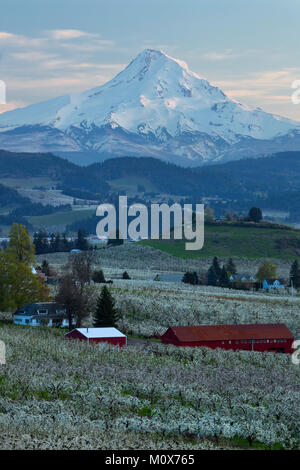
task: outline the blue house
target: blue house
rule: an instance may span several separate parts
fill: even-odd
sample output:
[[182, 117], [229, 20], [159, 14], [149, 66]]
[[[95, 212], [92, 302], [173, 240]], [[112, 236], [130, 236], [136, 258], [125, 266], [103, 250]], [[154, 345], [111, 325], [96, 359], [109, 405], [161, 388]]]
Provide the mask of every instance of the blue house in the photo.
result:
[[66, 310], [64, 305], [53, 302], [41, 302], [39, 303], [27, 303], [22, 307], [18, 308], [14, 315], [14, 324], [20, 325], [37, 326], [45, 326], [68, 327], [68, 320], [66, 317]]
[[263, 282], [263, 289], [267, 290], [272, 289], [284, 288], [285, 286], [285, 280], [283, 279], [265, 279]]

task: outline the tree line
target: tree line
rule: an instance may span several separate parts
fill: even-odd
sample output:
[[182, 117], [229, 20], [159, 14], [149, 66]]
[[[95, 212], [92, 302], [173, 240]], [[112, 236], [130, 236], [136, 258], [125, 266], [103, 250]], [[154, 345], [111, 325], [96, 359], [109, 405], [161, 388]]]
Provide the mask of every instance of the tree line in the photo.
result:
[[[220, 263], [217, 257], [214, 257], [210, 266], [206, 274], [205, 279], [201, 279], [196, 272], [186, 272], [183, 277], [182, 281], [193, 285], [206, 284], [212, 286], [226, 287], [242, 289], [243, 288], [248, 290], [250, 285], [257, 289], [261, 288], [264, 280], [277, 278], [277, 267], [271, 260], [267, 260], [260, 265], [255, 275], [255, 281], [247, 280], [245, 283], [244, 281], [230, 280], [230, 277], [237, 274], [237, 268], [232, 258], [229, 258], [227, 262], [221, 267]], [[292, 264], [290, 270], [288, 282], [288, 287], [300, 288], [300, 265], [297, 259]]]
[[78, 249], [82, 251], [85, 251], [91, 248], [86, 236], [86, 233], [84, 229], [78, 229], [77, 236], [74, 240], [67, 238], [66, 233], [61, 234], [59, 233], [53, 234], [55, 233], [49, 234], [44, 230], [40, 230], [34, 233], [33, 239], [33, 243], [35, 247], [35, 254], [44, 254], [58, 252], [68, 252], [74, 249]]

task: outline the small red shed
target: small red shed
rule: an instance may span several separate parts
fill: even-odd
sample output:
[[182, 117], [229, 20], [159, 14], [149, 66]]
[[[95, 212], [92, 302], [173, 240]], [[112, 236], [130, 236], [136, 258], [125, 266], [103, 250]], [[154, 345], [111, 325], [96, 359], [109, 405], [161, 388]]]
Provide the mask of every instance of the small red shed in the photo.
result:
[[293, 353], [292, 345], [294, 338], [292, 334], [284, 324], [241, 324], [239, 325], [211, 325], [189, 326], [180, 326], [170, 327], [161, 338], [163, 344], [171, 344], [177, 346], [199, 347], [203, 346], [212, 348], [213, 349], [218, 348], [236, 350], [258, 351], [262, 352], [266, 351], [282, 353]]
[[65, 339], [76, 339], [82, 341], [86, 341], [91, 344], [94, 344], [104, 342], [117, 346], [122, 347], [127, 345], [127, 337], [117, 329], [113, 327], [106, 327], [100, 328], [95, 327], [91, 328], [77, 328], [65, 334]]

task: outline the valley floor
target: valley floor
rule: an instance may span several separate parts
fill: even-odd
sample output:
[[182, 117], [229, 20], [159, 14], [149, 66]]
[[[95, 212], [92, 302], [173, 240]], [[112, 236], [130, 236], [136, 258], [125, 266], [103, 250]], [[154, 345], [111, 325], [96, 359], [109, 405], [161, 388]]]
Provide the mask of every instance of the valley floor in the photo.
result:
[[[24, 327], [11, 324], [11, 314], [1, 314], [0, 337], [6, 344], [7, 351], [6, 366], [0, 366], [0, 448], [5, 449], [242, 449], [250, 448], [269, 449], [299, 449], [299, 424], [300, 368], [293, 364], [289, 355], [240, 351], [211, 350], [207, 348], [179, 348], [163, 345], [154, 337], [165, 332], [168, 327], [176, 325], [241, 323], [286, 323], [296, 338], [300, 338], [300, 297], [275, 294], [250, 293], [203, 286], [193, 286], [181, 283], [166, 283], [153, 281], [153, 276], [161, 270], [183, 272], [193, 265], [194, 269], [206, 266], [212, 260], [179, 260], [169, 255], [138, 244], [129, 244], [124, 246], [96, 251], [97, 267], [102, 268], [106, 278], [114, 278], [110, 289], [122, 314], [118, 327], [129, 336], [128, 348], [119, 349], [103, 345], [93, 346], [64, 341], [63, 330], [39, 327]], [[45, 258], [61, 273], [69, 254], [58, 253], [38, 256], [39, 265]], [[131, 275], [131, 280], [116, 279], [125, 269]], [[101, 284], [93, 284], [95, 299], [101, 288]], [[259, 261], [247, 262], [255, 271]], [[281, 261], [279, 268], [284, 272], [288, 265]], [[91, 317], [85, 320], [86, 326], [91, 325]], [[245, 261], [237, 261], [241, 270]]]
[[1, 337], [7, 345], [7, 366], [0, 369], [0, 448], [5, 449], [166, 449], [297, 448], [299, 434], [299, 371], [286, 355], [280, 355], [212, 350], [205, 348], [179, 348], [153, 343], [140, 349], [130, 347], [121, 349], [104, 346], [92, 346], [64, 341], [61, 331], [44, 328], [20, 327], [8, 324], [1, 324]]

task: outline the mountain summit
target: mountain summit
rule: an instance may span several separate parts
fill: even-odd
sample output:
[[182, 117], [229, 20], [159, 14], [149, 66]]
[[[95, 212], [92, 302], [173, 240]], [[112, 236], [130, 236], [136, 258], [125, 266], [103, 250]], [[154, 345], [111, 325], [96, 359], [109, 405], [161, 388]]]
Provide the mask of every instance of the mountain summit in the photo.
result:
[[185, 165], [198, 165], [204, 162], [221, 161], [270, 153], [281, 150], [300, 150], [300, 123], [264, 112], [261, 108], [252, 108], [229, 98], [217, 87], [213, 86], [205, 79], [190, 71], [184, 62], [170, 57], [162, 51], [147, 49], [139, 54], [126, 68], [110, 81], [103, 85], [81, 93], [68, 95], [4, 113], [0, 115], [0, 148], [17, 151], [35, 151], [70, 152], [93, 152], [95, 160], [111, 156], [154, 156]]

